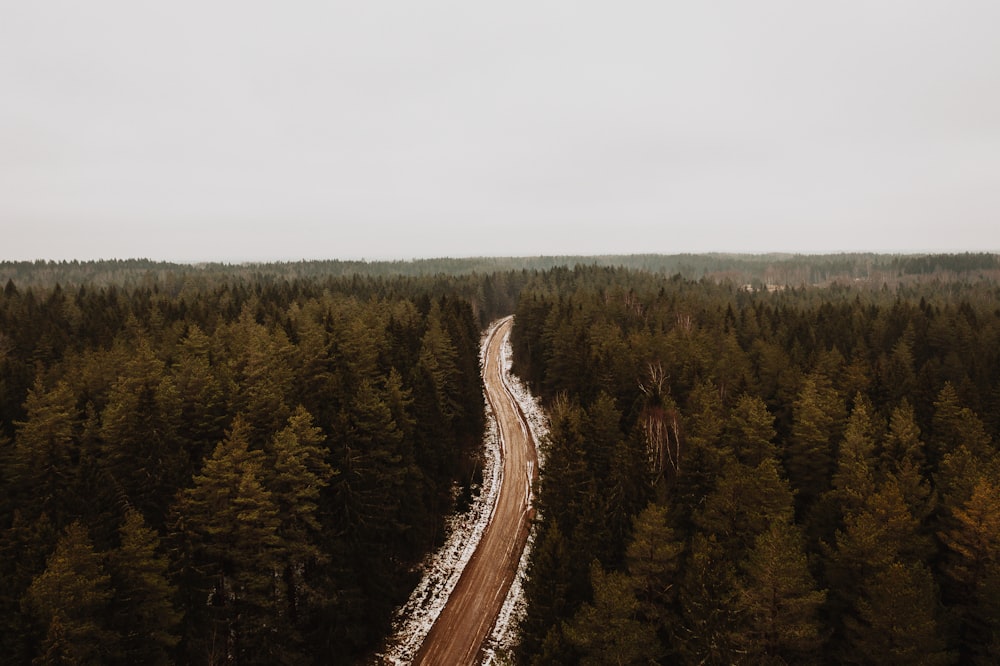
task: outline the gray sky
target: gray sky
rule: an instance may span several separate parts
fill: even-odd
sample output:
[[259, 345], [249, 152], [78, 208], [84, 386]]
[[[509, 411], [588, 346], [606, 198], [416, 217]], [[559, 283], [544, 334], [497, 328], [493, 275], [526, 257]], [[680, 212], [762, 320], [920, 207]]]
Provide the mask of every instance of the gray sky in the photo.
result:
[[0, 0], [0, 259], [145, 257], [173, 260], [242, 260], [727, 251], [1000, 251], [1000, 3], [995, 0], [737, 1], [382, 1]]

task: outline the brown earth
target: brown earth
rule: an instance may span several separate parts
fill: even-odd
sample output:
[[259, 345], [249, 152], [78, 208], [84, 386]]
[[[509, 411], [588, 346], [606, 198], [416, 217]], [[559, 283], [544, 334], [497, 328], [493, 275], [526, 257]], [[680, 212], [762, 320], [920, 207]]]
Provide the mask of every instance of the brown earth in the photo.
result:
[[492, 629], [516, 574], [520, 558], [527, 541], [533, 511], [530, 502], [531, 485], [537, 476], [537, 461], [535, 445], [525, 418], [505, 384], [500, 359], [500, 350], [512, 327], [513, 317], [508, 317], [497, 326], [488, 342], [483, 374], [487, 398], [498, 423], [501, 443], [502, 480], [492, 518], [484, 531], [479, 544], [466, 566], [456, 586], [416, 656], [414, 663], [431, 666], [461, 666], [480, 663], [482, 644]]

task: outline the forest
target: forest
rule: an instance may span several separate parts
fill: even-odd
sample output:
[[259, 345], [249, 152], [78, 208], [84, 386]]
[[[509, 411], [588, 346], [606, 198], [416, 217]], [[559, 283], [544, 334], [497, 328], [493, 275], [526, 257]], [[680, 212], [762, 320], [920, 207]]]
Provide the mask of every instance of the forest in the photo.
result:
[[611, 268], [579, 267], [547, 272], [521, 292], [513, 335], [515, 370], [545, 399], [551, 420], [539, 497], [541, 518], [525, 584], [528, 603], [518, 660], [530, 664], [840, 664], [990, 664], [1000, 662], [1000, 287], [992, 280], [958, 283], [934, 280], [889, 289], [848, 285], [759, 291], [724, 282], [694, 281]]
[[365, 663], [389, 631], [393, 612], [414, 585], [422, 558], [442, 541], [445, 519], [476, 492], [485, 417], [478, 358], [481, 331], [494, 318], [514, 312], [514, 369], [543, 400], [549, 419], [519, 648], [510, 660], [522, 664], [997, 663], [1000, 650], [1000, 260], [984, 255], [676, 256], [352, 262], [190, 266], [134, 261], [0, 263], [0, 598], [0, 651], [6, 663], [235, 664]]
[[392, 611], [412, 589], [421, 558], [441, 540], [444, 521], [476, 484], [484, 423], [482, 388], [478, 366], [481, 321], [459, 285], [419, 278], [382, 281], [360, 275], [347, 279], [281, 281], [202, 273], [196, 282], [148, 280], [137, 286], [20, 287], [10, 278], [0, 296], [0, 652], [9, 664], [332, 663], [362, 661], [388, 632]]

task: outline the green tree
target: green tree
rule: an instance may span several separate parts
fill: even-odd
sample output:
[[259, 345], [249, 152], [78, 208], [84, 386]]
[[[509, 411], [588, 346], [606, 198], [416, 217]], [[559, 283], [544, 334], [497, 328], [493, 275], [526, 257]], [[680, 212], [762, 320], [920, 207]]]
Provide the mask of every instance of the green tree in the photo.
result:
[[250, 426], [237, 416], [227, 437], [205, 462], [202, 472], [194, 477], [193, 486], [182, 491], [174, 508], [174, 523], [183, 549], [187, 588], [194, 597], [188, 607], [200, 611], [188, 615], [188, 650], [192, 659], [202, 660], [219, 654], [220, 647], [213, 647], [214, 637], [222, 637], [222, 654], [237, 655], [238, 660], [250, 663], [267, 662], [281, 645], [272, 632], [276, 601], [274, 582], [282, 570], [283, 545], [279, 532], [278, 506], [262, 482], [263, 451], [249, 449]]
[[26, 414], [24, 421], [15, 422], [17, 429], [10, 471], [12, 496], [7, 500], [32, 517], [45, 512], [60, 525], [75, 514], [75, 499], [72, 495], [76, 477], [76, 461], [79, 455], [79, 432], [81, 425], [81, 417], [73, 391], [67, 383], [59, 382], [51, 389], [47, 389], [39, 378], [28, 392], [24, 407]]
[[737, 596], [738, 575], [737, 562], [726, 556], [725, 549], [718, 541], [716, 535], [697, 532], [692, 537], [685, 562], [679, 592], [679, 604], [681, 612], [681, 625], [677, 630], [677, 637], [674, 642], [683, 663], [710, 663], [715, 664], [732, 663], [738, 659], [739, 646], [733, 642], [732, 629], [739, 620], [740, 607]]
[[242, 414], [249, 427], [250, 444], [261, 448], [273, 434], [282, 427], [291, 412], [286, 401], [294, 385], [293, 367], [294, 348], [281, 328], [270, 331], [265, 325], [257, 322], [250, 306], [244, 306], [238, 320], [220, 333], [228, 347], [228, 370], [232, 383], [230, 412]]
[[920, 437], [920, 431], [917, 425], [913, 409], [905, 399], [891, 414], [889, 433], [885, 440], [881, 457], [881, 466], [884, 472], [894, 477], [899, 486], [905, 500], [914, 516], [922, 523], [927, 520], [936, 507], [937, 499], [925, 477], [926, 460], [925, 446]]
[[793, 406], [793, 421], [790, 441], [786, 450], [784, 460], [789, 480], [796, 491], [797, 509], [801, 510], [809, 506], [829, 487], [834, 457], [834, 444], [837, 440], [843, 417], [844, 408], [843, 401], [824, 375], [812, 373], [806, 377]]
[[[118, 636], [109, 627], [108, 615], [112, 592], [110, 577], [104, 570], [101, 554], [95, 551], [85, 526], [75, 521], [65, 531], [48, 560], [45, 571], [35, 577], [25, 594], [23, 601], [24, 609], [46, 628], [46, 636], [38, 663], [59, 663], [100, 664], [117, 657], [119, 646]], [[58, 657], [59, 661], [46, 661]]]
[[695, 514], [695, 525], [704, 534], [714, 536], [728, 557], [734, 562], [739, 562], [753, 546], [756, 539], [774, 520], [791, 520], [793, 511], [793, 495], [788, 483], [781, 477], [778, 463], [772, 459], [766, 459], [754, 469], [736, 462], [728, 465], [713, 491], [705, 498], [702, 508]]
[[776, 457], [777, 451], [773, 442], [776, 435], [773, 416], [768, 409], [766, 403], [759, 397], [745, 393], [740, 396], [730, 414], [726, 424], [724, 438], [733, 448], [739, 461], [750, 466], [758, 466], [764, 459]]
[[41, 636], [37, 634], [45, 628], [39, 629], [29, 614], [20, 612], [22, 599], [33, 579], [45, 570], [46, 562], [59, 538], [59, 534], [50, 521], [47, 514], [43, 513], [36, 519], [27, 519], [21, 511], [15, 511], [11, 517], [11, 526], [2, 532], [0, 539], [0, 630], [0, 653], [12, 663], [28, 663], [36, 652]]
[[963, 505], [952, 510], [954, 527], [938, 534], [948, 550], [948, 557], [943, 567], [950, 597], [960, 621], [961, 655], [964, 662], [989, 663], [997, 656], [996, 650], [1000, 636], [1000, 617], [997, 613], [996, 586], [1000, 578], [1000, 486], [984, 477], [975, 486], [971, 496]]
[[520, 641], [518, 650], [521, 657], [527, 660], [542, 653], [544, 641], [551, 630], [558, 630], [561, 637], [560, 623], [570, 615], [568, 595], [570, 580], [566, 542], [556, 519], [546, 519], [531, 554], [524, 589], [527, 606], [526, 612], [519, 625]]
[[605, 573], [598, 562], [594, 561], [591, 566], [591, 582], [594, 592], [594, 604], [584, 603], [572, 620], [564, 625], [563, 632], [567, 639], [581, 654], [580, 663], [585, 665], [622, 664], [643, 664], [654, 663], [662, 654], [662, 648], [657, 637], [654, 625], [638, 620], [639, 603], [628, 575], [620, 572]]
[[947, 381], [939, 393], [934, 405], [935, 409], [932, 422], [931, 435], [929, 442], [929, 457], [932, 464], [937, 464], [946, 454], [955, 450], [960, 446], [964, 446], [974, 455], [982, 459], [988, 458], [992, 452], [990, 438], [981, 419], [970, 409], [962, 405], [955, 387]]
[[114, 588], [113, 602], [115, 627], [121, 636], [123, 663], [162, 665], [171, 663], [169, 652], [180, 641], [176, 632], [181, 616], [172, 603], [177, 589], [167, 580], [169, 561], [161, 552], [159, 536], [146, 523], [139, 511], [131, 509], [126, 512], [125, 522], [120, 527], [121, 545], [110, 554], [109, 569]]
[[171, 369], [173, 379], [180, 401], [180, 413], [178, 433], [190, 452], [192, 464], [198, 464], [209, 451], [205, 447], [222, 440], [227, 420], [227, 397], [223, 383], [212, 361], [212, 340], [195, 324], [190, 326], [186, 336], [180, 343], [177, 361]]
[[915, 642], [923, 641], [928, 650], [940, 640], [936, 620], [937, 597], [929, 571], [924, 564], [932, 553], [932, 545], [920, 529], [920, 523], [912, 514], [895, 479], [890, 476], [860, 510], [846, 518], [844, 528], [836, 534], [837, 546], [828, 564], [827, 575], [831, 593], [830, 614], [841, 621], [834, 626], [845, 659], [860, 659], [886, 636], [879, 636], [891, 630], [897, 634], [878, 649], [876, 663], [907, 663], [896, 659], [897, 642], [904, 640], [905, 626], [892, 627], [880, 624], [884, 618], [900, 619], [889, 613], [884, 604], [905, 602], [914, 605], [907, 610], [910, 620], [923, 623], [914, 627]]
[[665, 636], [673, 636], [678, 632], [677, 619], [673, 605], [677, 595], [681, 559], [684, 549], [684, 543], [677, 539], [668, 521], [668, 512], [665, 506], [651, 503], [633, 519], [633, 536], [627, 547], [625, 559], [627, 570], [638, 605], [637, 609], [641, 617]]
[[844, 433], [844, 438], [839, 448], [837, 460], [837, 467], [833, 477], [833, 484], [835, 499], [843, 515], [851, 515], [860, 510], [875, 491], [876, 459], [876, 442], [877, 432], [872, 413], [871, 405], [859, 396], [848, 420]]
[[938, 601], [933, 579], [928, 568], [920, 563], [905, 564], [894, 560], [886, 567], [868, 576], [863, 582], [856, 613], [845, 618], [847, 641], [846, 659], [851, 663], [903, 664], [948, 664], [954, 662], [954, 656], [947, 651], [936, 616]]
[[297, 642], [296, 626], [312, 608], [321, 605], [320, 592], [314, 588], [307, 575], [315, 566], [326, 562], [329, 558], [320, 548], [322, 527], [319, 512], [320, 493], [336, 472], [326, 461], [329, 451], [324, 447], [325, 437], [320, 429], [314, 426], [311, 415], [300, 405], [288, 420], [288, 425], [275, 435], [270, 445], [269, 455], [273, 461], [265, 476], [266, 485], [271, 490], [278, 512], [278, 535], [281, 545], [284, 610], [280, 619], [287, 625], [282, 630], [290, 641]]
[[801, 663], [815, 660], [824, 639], [818, 614], [827, 592], [818, 589], [808, 567], [801, 530], [788, 521], [774, 520], [766, 531], [759, 535], [743, 566], [745, 577], [739, 585], [739, 604], [742, 608], [744, 621], [737, 629], [735, 639], [750, 663]]
[[186, 452], [182, 450], [177, 435], [180, 416], [180, 400], [171, 378], [165, 375], [165, 364], [156, 357], [148, 341], [142, 337], [109, 392], [107, 405], [102, 412], [100, 431], [102, 464], [124, 491], [129, 501], [152, 518], [153, 524], [162, 525], [167, 509], [166, 504], [180, 486], [189, 465]]

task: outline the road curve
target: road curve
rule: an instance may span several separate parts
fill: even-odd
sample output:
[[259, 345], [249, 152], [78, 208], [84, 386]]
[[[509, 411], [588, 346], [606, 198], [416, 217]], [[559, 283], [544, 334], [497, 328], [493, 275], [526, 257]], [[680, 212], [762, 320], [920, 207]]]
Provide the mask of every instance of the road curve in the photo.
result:
[[517, 572], [518, 563], [527, 541], [533, 509], [530, 504], [531, 486], [537, 474], [537, 461], [535, 444], [525, 419], [506, 384], [501, 359], [501, 349], [512, 328], [513, 317], [507, 317], [495, 326], [488, 342], [483, 371], [483, 376], [487, 399], [498, 423], [502, 463], [502, 479], [492, 517], [453, 591], [417, 654], [413, 664], [432, 666], [450, 666], [471, 665], [479, 662], [482, 644], [491, 631]]

